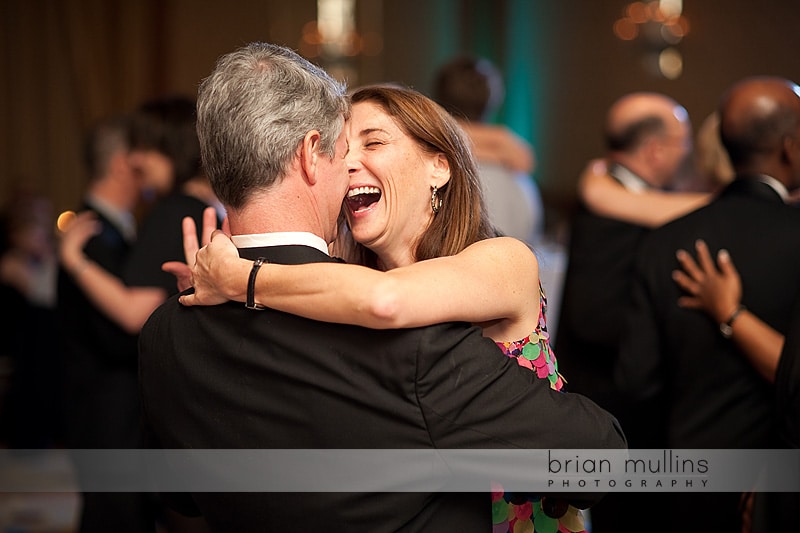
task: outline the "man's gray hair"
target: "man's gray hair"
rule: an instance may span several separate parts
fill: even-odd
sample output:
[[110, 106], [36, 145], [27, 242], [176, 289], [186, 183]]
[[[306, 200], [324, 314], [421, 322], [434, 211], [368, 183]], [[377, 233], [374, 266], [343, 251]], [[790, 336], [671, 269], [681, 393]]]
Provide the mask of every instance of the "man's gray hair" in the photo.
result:
[[213, 72], [200, 84], [197, 105], [197, 127], [204, 167], [216, 194], [222, 203], [231, 208], [241, 208], [255, 192], [269, 188], [284, 176], [304, 136], [311, 130], [319, 130], [321, 137], [321, 152], [332, 158], [335, 152], [335, 144], [350, 110], [345, 85], [288, 48], [266, 43], [252, 43], [219, 58]]

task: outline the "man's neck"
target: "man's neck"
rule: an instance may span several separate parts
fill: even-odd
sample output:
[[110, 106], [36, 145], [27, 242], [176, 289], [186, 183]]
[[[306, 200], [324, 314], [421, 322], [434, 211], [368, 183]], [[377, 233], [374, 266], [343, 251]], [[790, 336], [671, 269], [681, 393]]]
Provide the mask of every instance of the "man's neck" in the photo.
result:
[[86, 202], [94, 209], [100, 213], [114, 225], [122, 234], [126, 240], [131, 241], [136, 237], [136, 221], [134, 216], [130, 210], [122, 209], [114, 203], [105, 195], [99, 194], [89, 191], [86, 195]]
[[328, 255], [328, 247], [324, 240], [318, 236], [307, 232], [270, 232], [266, 233], [239, 235], [232, 235], [232, 242], [239, 248], [248, 248], [278, 246], [297, 245], [313, 247]]
[[105, 204], [116, 210], [124, 212], [133, 212], [140, 199], [140, 189], [135, 184], [123, 182], [123, 179], [113, 176], [108, 176], [97, 181], [92, 184], [87, 192], [87, 197], [97, 198]]
[[336, 233], [335, 220], [329, 221], [325, 218], [324, 213], [317, 204], [314, 196], [310, 192], [305, 180], [294, 175], [288, 175], [268, 189], [252, 193], [247, 203], [239, 209], [233, 209], [229, 206], [225, 206], [231, 235], [304, 232], [313, 234], [327, 243]]
[[[317, 225], [308, 220], [307, 211], [299, 208], [288, 209], [281, 209], [281, 204], [277, 202], [260, 202], [237, 211], [227, 210], [228, 219], [231, 235], [235, 236], [244, 235], [255, 235], [289, 233], [301, 233], [310, 234], [325, 242], [324, 235]], [[273, 205], [278, 206], [278, 209], [269, 209]]]

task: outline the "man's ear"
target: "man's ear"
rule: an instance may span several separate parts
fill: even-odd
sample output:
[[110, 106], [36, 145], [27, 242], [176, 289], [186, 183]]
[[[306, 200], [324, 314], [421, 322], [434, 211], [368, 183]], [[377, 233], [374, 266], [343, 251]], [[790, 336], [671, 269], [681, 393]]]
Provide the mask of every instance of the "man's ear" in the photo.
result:
[[662, 159], [666, 148], [665, 144], [655, 136], [651, 136], [644, 140], [639, 150], [647, 164], [651, 165], [659, 163]]
[[800, 165], [800, 142], [794, 137], [788, 135], [783, 137], [781, 149], [782, 151], [781, 158], [785, 161], [793, 168], [798, 168]]
[[449, 162], [445, 155], [440, 152], [434, 156], [433, 163], [433, 172], [432, 176], [433, 180], [430, 185], [439, 188], [441, 188], [449, 182], [451, 175]]
[[300, 147], [300, 161], [304, 176], [310, 185], [314, 185], [317, 181], [316, 174], [318, 166], [320, 154], [321, 136], [318, 130], [310, 130], [304, 137]]

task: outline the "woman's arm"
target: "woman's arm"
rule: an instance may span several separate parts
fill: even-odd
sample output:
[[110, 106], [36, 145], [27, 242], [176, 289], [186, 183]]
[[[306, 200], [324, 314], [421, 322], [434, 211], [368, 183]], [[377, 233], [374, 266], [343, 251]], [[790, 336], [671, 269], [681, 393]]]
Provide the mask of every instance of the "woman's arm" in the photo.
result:
[[84, 254], [83, 249], [88, 240], [99, 230], [95, 214], [89, 212], [85, 212], [78, 215], [62, 235], [59, 245], [59, 254], [62, 267], [68, 272], [90, 301], [112, 320], [129, 333], [137, 334], [151, 313], [166, 299], [167, 295], [163, 289], [154, 287], [128, 287], [118, 278], [90, 259]]
[[606, 161], [602, 159], [594, 159], [586, 167], [578, 180], [578, 195], [590, 210], [598, 215], [652, 228], [657, 227], [707, 204], [711, 197], [710, 193], [673, 192], [654, 189], [637, 192], [631, 192], [608, 175]]
[[[725, 324], [740, 306], [742, 290], [740, 277], [729, 255], [724, 249], [717, 254], [718, 270], [704, 241], [700, 240], [696, 242], [697, 262], [685, 250], [678, 250], [677, 256], [683, 270], [673, 271], [673, 278], [688, 294], [679, 298], [678, 304], [683, 307], [702, 310], [708, 313], [717, 324]], [[785, 337], [779, 333], [747, 309], [742, 309], [735, 317], [731, 324], [731, 337], [740, 347], [756, 370], [769, 382], [773, 384]]]
[[462, 126], [472, 141], [473, 149], [476, 159], [496, 163], [516, 172], [533, 173], [535, 166], [535, 154], [532, 146], [524, 139], [505, 126], [494, 125], [472, 122], [461, 122]]
[[[538, 318], [538, 263], [534, 254], [523, 242], [507, 237], [479, 241], [456, 255], [429, 260], [384, 272], [361, 266], [338, 263], [320, 263], [297, 265], [263, 264], [256, 278], [255, 302], [269, 307], [319, 320], [356, 324], [374, 328], [412, 327], [453, 320], [481, 323], [502, 319], [527, 320], [529, 313]], [[223, 232], [215, 232], [210, 244], [199, 251], [192, 271], [195, 293], [180, 297], [184, 305], [212, 305], [228, 300], [245, 301], [248, 276], [253, 262], [239, 258], [236, 248]]]

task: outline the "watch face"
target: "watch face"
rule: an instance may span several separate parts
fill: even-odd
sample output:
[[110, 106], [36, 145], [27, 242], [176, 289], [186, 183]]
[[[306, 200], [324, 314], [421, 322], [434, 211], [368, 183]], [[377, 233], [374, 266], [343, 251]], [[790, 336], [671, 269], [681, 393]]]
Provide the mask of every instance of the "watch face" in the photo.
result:
[[730, 338], [733, 332], [732, 325], [734, 321], [742, 312], [746, 310], [745, 306], [740, 304], [730, 317], [725, 323], [720, 323], [719, 327], [721, 334], [726, 338]]

